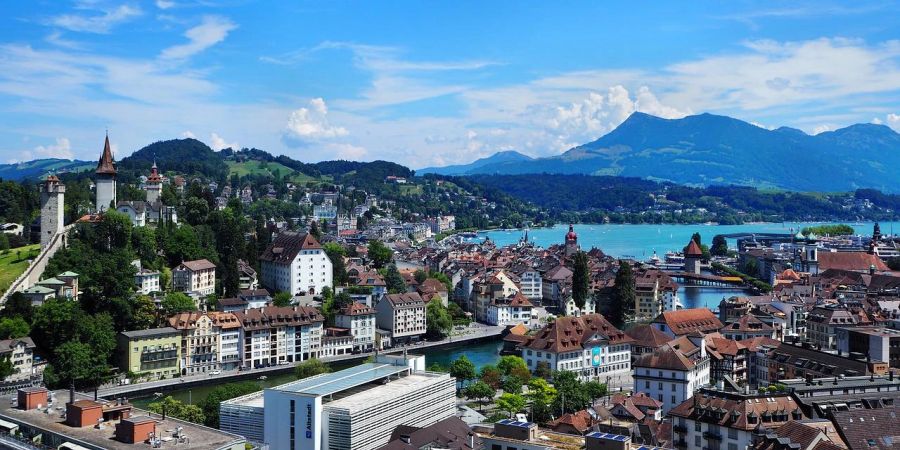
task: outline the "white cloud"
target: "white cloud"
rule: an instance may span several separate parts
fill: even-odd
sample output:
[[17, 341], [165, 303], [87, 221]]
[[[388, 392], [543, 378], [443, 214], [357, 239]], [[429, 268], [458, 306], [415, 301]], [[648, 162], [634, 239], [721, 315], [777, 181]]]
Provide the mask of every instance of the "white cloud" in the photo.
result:
[[210, 136], [210, 141], [209, 146], [214, 150], [221, 150], [226, 148], [230, 148], [238, 151], [241, 147], [237, 142], [232, 142], [230, 143], [216, 133], [212, 132]]
[[886, 116], [886, 124], [890, 127], [899, 132], [900, 132], [900, 115], [891, 113]]
[[238, 28], [237, 24], [226, 18], [218, 16], [205, 16], [202, 20], [201, 24], [189, 29], [184, 35], [190, 41], [185, 44], [176, 45], [165, 49], [161, 52], [160, 57], [164, 59], [183, 59], [203, 51], [224, 40], [230, 32]]
[[351, 161], [360, 160], [367, 155], [367, 150], [363, 147], [345, 143], [332, 143], [326, 147], [329, 154], [327, 159], [331, 159], [332, 156], [338, 159], [351, 160]]
[[872, 124], [881, 125], [884, 123], [880, 118], [876, 117], [874, 118], [873, 118], [871, 122]]
[[192, 132], [189, 130], [187, 130], [183, 132], [179, 135], [183, 138], [189, 138], [196, 139], [196, 135]]
[[285, 143], [291, 146], [297, 146], [317, 141], [332, 139], [348, 135], [348, 131], [345, 127], [331, 125], [328, 120], [328, 109], [323, 98], [315, 98], [309, 101], [308, 107], [302, 107], [291, 112], [283, 136]]
[[80, 43], [62, 38], [62, 33], [58, 31], [55, 31], [45, 37], [45, 41], [53, 45], [60, 47], [69, 49], [74, 50], [82, 49], [83, 47]]
[[[104, 34], [109, 32], [114, 26], [127, 21], [142, 14], [140, 8], [124, 4], [110, 9], [100, 9], [96, 10], [99, 14], [84, 15], [72, 14], [66, 14], [53, 17], [47, 23], [51, 25], [72, 31]], [[83, 9], [90, 9], [83, 6]]]
[[833, 125], [827, 124], [822, 124], [815, 126], [812, 131], [812, 134], [815, 135], [825, 132], [829, 131], [833, 131], [835, 129]]
[[62, 137], [64, 138], [56, 138], [55, 143], [45, 146], [39, 146], [34, 149], [34, 153], [40, 157], [49, 158], [73, 159], [73, 154], [70, 142], [68, 138]]
[[166, 0], [156, 0], [155, 5], [160, 9], [165, 10], [171, 8], [175, 6], [175, 2], [174, 1]]

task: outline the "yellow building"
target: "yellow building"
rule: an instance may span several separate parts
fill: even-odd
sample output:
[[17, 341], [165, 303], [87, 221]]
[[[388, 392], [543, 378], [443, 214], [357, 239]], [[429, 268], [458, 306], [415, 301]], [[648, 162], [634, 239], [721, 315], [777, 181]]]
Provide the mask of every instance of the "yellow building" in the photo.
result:
[[160, 378], [171, 378], [179, 375], [179, 368], [181, 333], [172, 327], [122, 332], [118, 336], [118, 348], [120, 360], [120, 370], [125, 373], [144, 374], [153, 379]]

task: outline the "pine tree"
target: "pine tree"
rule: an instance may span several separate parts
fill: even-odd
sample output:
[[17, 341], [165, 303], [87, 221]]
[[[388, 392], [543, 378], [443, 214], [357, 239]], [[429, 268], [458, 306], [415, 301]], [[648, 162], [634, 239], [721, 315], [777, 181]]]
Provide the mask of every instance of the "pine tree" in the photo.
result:
[[624, 324], [628, 317], [634, 314], [635, 293], [635, 283], [633, 271], [630, 264], [624, 260], [619, 260], [619, 269], [616, 275], [614, 292], [612, 298], [612, 306], [609, 319], [615, 326], [620, 327]]
[[572, 294], [576, 305], [579, 309], [583, 309], [587, 299], [590, 294], [590, 272], [588, 258], [585, 252], [579, 251], [574, 256], [573, 267], [572, 290]]

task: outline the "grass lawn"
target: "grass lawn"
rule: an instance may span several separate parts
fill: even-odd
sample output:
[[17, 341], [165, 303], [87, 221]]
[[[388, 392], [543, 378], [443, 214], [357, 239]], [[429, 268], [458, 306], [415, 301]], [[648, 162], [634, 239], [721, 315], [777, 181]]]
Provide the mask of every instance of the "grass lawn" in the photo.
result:
[[[265, 175], [274, 177], [274, 171], [278, 170], [281, 176], [288, 176], [294, 172], [294, 170], [277, 162], [249, 161], [240, 162], [228, 160], [226, 163], [228, 165], [230, 174], [236, 174], [240, 177], [246, 175]], [[290, 176], [290, 180], [298, 184], [304, 184], [310, 181], [318, 182], [322, 180], [296, 171], [296, 175]]]
[[[28, 266], [28, 261], [36, 257], [40, 251], [40, 244], [34, 244], [27, 246], [8, 250], [4, 252], [0, 252], [0, 294], [4, 293], [9, 287], [25, 270]], [[21, 254], [21, 259], [18, 255]]]
[[418, 185], [410, 184], [403, 184], [399, 186], [401, 195], [407, 196], [412, 195], [421, 195], [423, 191], [422, 186]]

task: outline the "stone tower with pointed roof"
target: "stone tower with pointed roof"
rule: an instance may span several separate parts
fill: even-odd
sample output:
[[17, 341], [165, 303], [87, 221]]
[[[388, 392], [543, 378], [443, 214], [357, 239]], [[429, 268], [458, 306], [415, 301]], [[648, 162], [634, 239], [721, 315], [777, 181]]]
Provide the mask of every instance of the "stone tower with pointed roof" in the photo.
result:
[[695, 240], [691, 239], [690, 243], [685, 247], [684, 254], [684, 264], [685, 272], [699, 274], [701, 267], [700, 262], [703, 256], [702, 249]]
[[573, 224], [569, 224], [569, 229], [565, 237], [565, 255], [568, 256], [574, 255], [576, 253], [580, 250], [577, 240], [577, 234], [575, 233]]
[[113, 158], [107, 134], [105, 141], [103, 152], [100, 158], [95, 172], [96, 176], [95, 183], [96, 187], [95, 190], [96, 196], [95, 211], [101, 212], [111, 208], [115, 209], [116, 199], [116, 176], [117, 172]]
[[147, 203], [152, 205], [160, 199], [162, 184], [162, 179], [158, 171], [157, 165], [154, 161], [150, 174], [145, 185]]
[[46, 247], [48, 243], [52, 240], [54, 236], [62, 232], [64, 227], [64, 220], [63, 213], [65, 186], [56, 175], [50, 175], [41, 185], [41, 198], [40, 243], [42, 248]]

